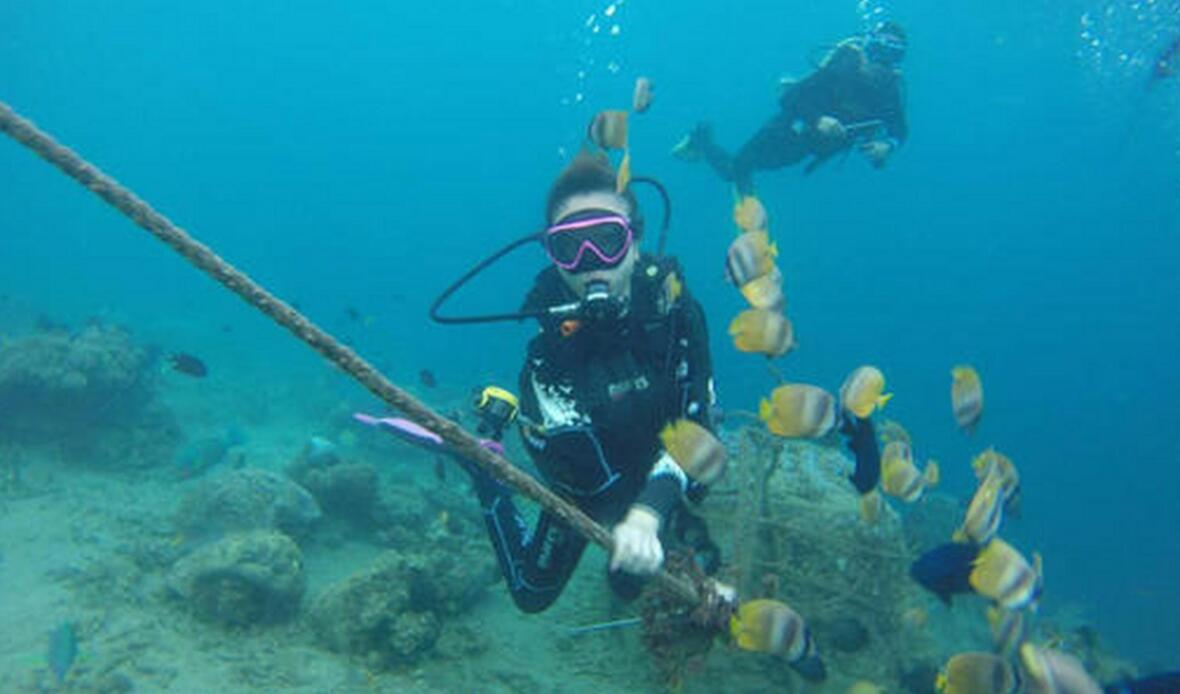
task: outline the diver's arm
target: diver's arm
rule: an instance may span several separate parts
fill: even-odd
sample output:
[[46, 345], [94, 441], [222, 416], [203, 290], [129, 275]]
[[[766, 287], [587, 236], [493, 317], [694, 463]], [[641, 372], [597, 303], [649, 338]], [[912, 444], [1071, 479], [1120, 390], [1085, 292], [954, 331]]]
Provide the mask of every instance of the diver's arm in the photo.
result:
[[610, 570], [621, 569], [630, 573], [641, 575], [651, 574], [658, 570], [663, 562], [664, 556], [659, 532], [664, 520], [682, 498], [688, 483], [687, 476], [666, 452], [661, 452], [638, 498], [629, 508], [625, 517], [612, 530], [614, 546], [610, 562]]
[[879, 169], [883, 167], [891, 155], [901, 146], [908, 134], [908, 128], [901, 96], [900, 77], [887, 104], [883, 105], [880, 118], [883, 126], [879, 131], [876, 137], [861, 144], [860, 149], [874, 167]]
[[[684, 384], [680, 411], [681, 415], [696, 422], [712, 432], [715, 428], [714, 415], [716, 408], [716, 399], [713, 370], [705, 314], [699, 302], [687, 295], [682, 299], [686, 328], [687, 352], [687, 380]], [[692, 503], [701, 503], [708, 493], [709, 487], [689, 478], [684, 494]]]
[[687, 373], [682, 388], [682, 401], [680, 405], [680, 415], [700, 424], [711, 431], [714, 429], [713, 414], [716, 403], [713, 372], [706, 319], [703, 309], [696, 300], [687, 295], [682, 297], [685, 327], [685, 339], [687, 343], [687, 355], [686, 359]]

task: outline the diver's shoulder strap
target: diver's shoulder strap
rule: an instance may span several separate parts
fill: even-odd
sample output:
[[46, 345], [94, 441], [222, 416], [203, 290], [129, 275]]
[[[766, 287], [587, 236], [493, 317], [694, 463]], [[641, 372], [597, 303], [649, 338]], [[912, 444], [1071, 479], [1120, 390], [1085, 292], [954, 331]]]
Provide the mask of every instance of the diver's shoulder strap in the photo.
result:
[[641, 319], [650, 320], [667, 316], [678, 303], [684, 292], [683, 274], [679, 261], [673, 256], [654, 256], [643, 254], [638, 262], [636, 270], [636, 279], [632, 286], [632, 304]]

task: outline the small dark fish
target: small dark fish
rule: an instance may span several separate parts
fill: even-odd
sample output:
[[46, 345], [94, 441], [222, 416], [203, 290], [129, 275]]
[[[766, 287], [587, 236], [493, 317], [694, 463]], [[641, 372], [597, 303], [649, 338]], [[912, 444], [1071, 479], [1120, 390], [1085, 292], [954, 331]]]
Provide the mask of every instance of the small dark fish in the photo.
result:
[[206, 376], [208, 372], [207, 368], [203, 362], [197, 357], [186, 353], [174, 353], [168, 356], [168, 360], [174, 370], [196, 378], [202, 378]]
[[864, 495], [876, 488], [880, 480], [881, 470], [880, 452], [871, 419], [867, 418], [862, 419], [846, 413], [840, 431], [847, 436], [847, 445], [854, 455], [856, 466], [850, 480], [859, 493]]
[[349, 319], [355, 321], [359, 321], [362, 317], [359, 311], [350, 306], [345, 308], [345, 312]]
[[48, 648], [48, 664], [57, 679], [59, 684], [63, 683], [73, 664], [78, 652], [78, 647], [76, 635], [71, 623], [65, 621], [51, 633]]
[[422, 385], [428, 388], [435, 388], [437, 385], [437, 379], [431, 370], [427, 369], [422, 369], [419, 373], [419, 378]]
[[440, 483], [446, 483], [446, 462], [442, 456], [436, 456], [435, 459], [433, 471], [436, 478]]
[[1177, 69], [1177, 58], [1180, 53], [1180, 36], [1177, 36], [1172, 42], [1154, 61], [1151, 78], [1149, 86], [1157, 81], [1174, 75]]
[[980, 549], [977, 545], [961, 543], [945, 543], [921, 555], [910, 567], [910, 574], [913, 579], [948, 605], [955, 594], [973, 592], [969, 580], [973, 563], [979, 555]]

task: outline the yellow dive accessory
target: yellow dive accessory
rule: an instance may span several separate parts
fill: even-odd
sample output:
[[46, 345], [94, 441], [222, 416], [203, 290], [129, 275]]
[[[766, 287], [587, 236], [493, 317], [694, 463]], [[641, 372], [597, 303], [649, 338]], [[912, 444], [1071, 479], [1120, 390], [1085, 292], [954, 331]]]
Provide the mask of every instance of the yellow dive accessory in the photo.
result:
[[519, 410], [519, 400], [513, 393], [496, 386], [487, 386], [482, 389], [474, 400], [473, 406], [479, 417], [479, 423], [476, 430], [482, 435], [498, 440], [502, 437], [504, 428], [517, 417]]

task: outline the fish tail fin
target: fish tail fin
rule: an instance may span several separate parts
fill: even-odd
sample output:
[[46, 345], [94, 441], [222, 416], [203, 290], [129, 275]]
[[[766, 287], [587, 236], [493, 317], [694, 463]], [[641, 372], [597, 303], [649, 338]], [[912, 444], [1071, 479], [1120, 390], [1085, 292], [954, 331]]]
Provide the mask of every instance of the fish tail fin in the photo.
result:
[[935, 684], [935, 690], [938, 692], [943, 692], [948, 685], [948, 681], [947, 676], [945, 672], [939, 672], [936, 677]]
[[629, 149], [628, 147], [624, 152], [622, 160], [618, 168], [616, 179], [616, 193], [622, 193], [629, 186], [631, 179], [631, 167]]
[[769, 400], [764, 398], [760, 401], [759, 406], [758, 415], [761, 420], [765, 422], [769, 422], [773, 413], [773, 407]]
[[932, 460], [928, 462], [923, 474], [923, 478], [926, 486], [931, 487], [937, 486], [940, 480], [940, 465], [935, 461]]

